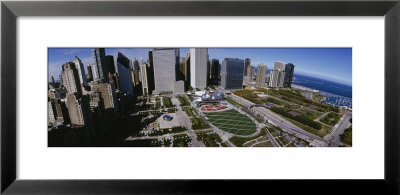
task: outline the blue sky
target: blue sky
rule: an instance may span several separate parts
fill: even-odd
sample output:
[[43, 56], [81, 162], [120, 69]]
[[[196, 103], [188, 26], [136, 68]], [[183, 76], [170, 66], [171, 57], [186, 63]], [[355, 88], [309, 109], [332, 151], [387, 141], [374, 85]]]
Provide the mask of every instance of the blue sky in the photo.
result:
[[[242, 58], [240, 59], [250, 58], [252, 66], [256, 66], [260, 63], [266, 64], [268, 69], [273, 69], [274, 61], [281, 61], [287, 63], [292, 63], [296, 66], [294, 73], [307, 75], [351, 85], [352, 81], [352, 48], [210, 48], [208, 52], [210, 57], [218, 59], [221, 61], [225, 58]], [[82, 61], [85, 67], [85, 71], [87, 75], [86, 65], [93, 63], [92, 54], [92, 48], [49, 48], [48, 52], [49, 72], [49, 79], [52, 75], [57, 81], [61, 70], [61, 65], [69, 61], [73, 60], [74, 56], [78, 56]], [[106, 48], [106, 55], [113, 55], [115, 60], [118, 51], [122, 53], [132, 60], [134, 57], [146, 60], [149, 49], [145, 48]], [[182, 48], [180, 52], [181, 56], [186, 56], [189, 48]]]

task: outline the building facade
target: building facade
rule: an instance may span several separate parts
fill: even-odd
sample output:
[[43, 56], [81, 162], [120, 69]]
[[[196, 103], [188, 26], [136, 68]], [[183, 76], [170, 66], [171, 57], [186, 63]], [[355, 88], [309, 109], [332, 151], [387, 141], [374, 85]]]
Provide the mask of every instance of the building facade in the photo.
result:
[[276, 88], [282, 88], [283, 86], [284, 81], [285, 73], [284, 71], [279, 71], [279, 69], [273, 69], [275, 70], [271, 70], [269, 78], [269, 87]]
[[274, 64], [274, 69], [278, 69], [280, 71], [285, 71], [285, 63], [278, 61], [277, 60]]
[[244, 64], [244, 60], [236, 58], [225, 58], [222, 63], [221, 78], [221, 86], [225, 89], [241, 89], [243, 88], [243, 84]]
[[84, 66], [81, 60], [76, 56], [75, 57], [73, 61], [72, 61], [75, 65], [75, 67], [78, 71], [79, 77], [81, 84], [87, 84], [87, 80], [84, 68]]
[[118, 104], [117, 100], [115, 87], [114, 84], [106, 83], [93, 83], [93, 91], [96, 92], [100, 93], [102, 100], [103, 98], [104, 105], [104, 109], [109, 110], [107, 109], [111, 109], [115, 112], [116, 112], [120, 109], [118, 109]]
[[218, 59], [212, 59], [211, 62], [211, 80], [219, 80], [220, 74], [220, 64]]
[[176, 68], [179, 67], [179, 57], [177, 57], [178, 53], [179, 53], [179, 49], [171, 48], [157, 48], [152, 50], [152, 56], [154, 68], [155, 93], [168, 92], [173, 92], [173, 85], [175, 81], [176, 77]]
[[[94, 63], [96, 67], [96, 72], [98, 76], [95, 80], [96, 81], [108, 81], [108, 76], [109, 68], [105, 58], [105, 49], [103, 48], [96, 48], [92, 50], [93, 58]], [[93, 67], [92, 66], [92, 71], [95, 71]]]
[[206, 48], [191, 48], [190, 51], [190, 79], [191, 77], [190, 85], [194, 88], [198, 88], [202, 90], [203, 89], [207, 87], [208, 63], [208, 49]]
[[67, 90], [67, 93], [72, 94], [76, 93], [79, 95], [83, 94], [82, 93], [82, 88], [79, 77], [79, 73], [77, 69], [76, 68], [75, 64], [71, 62], [68, 62], [62, 66], [62, 75], [61, 73], [62, 82], [64, 86]]
[[182, 80], [174, 82], [174, 88], [173, 93], [176, 94], [184, 94], [185, 92], [184, 82], [185, 81]]
[[130, 60], [124, 55], [120, 52], [118, 52], [117, 63], [117, 67], [119, 83], [119, 89], [122, 94], [128, 94], [126, 95], [132, 96], [133, 90], [130, 65]]
[[244, 75], [248, 75], [248, 67], [251, 66], [251, 60], [248, 58], [246, 58], [245, 61], [244, 71]]
[[284, 87], [288, 87], [291, 88], [292, 80], [293, 80], [294, 70], [294, 65], [292, 63], [288, 63], [287, 65], [286, 63], [285, 69], [284, 86]]
[[254, 75], [255, 67], [251, 65], [249, 65], [247, 69], [247, 82], [250, 83], [248, 84], [253, 83], [254, 79]]
[[256, 82], [256, 83], [255, 87], [258, 88], [264, 88], [265, 86], [266, 76], [267, 70], [267, 66], [263, 64], [259, 64], [257, 67]]

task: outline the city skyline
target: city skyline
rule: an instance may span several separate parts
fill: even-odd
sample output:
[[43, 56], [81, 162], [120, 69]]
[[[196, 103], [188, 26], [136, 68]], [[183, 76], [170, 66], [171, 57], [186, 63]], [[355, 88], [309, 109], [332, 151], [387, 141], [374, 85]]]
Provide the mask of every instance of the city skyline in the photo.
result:
[[[250, 58], [252, 66], [257, 67], [257, 65], [262, 63], [267, 65], [268, 70], [272, 70], [273, 64], [277, 61], [281, 61], [287, 63], [294, 63], [296, 66], [296, 74], [311, 76], [352, 86], [352, 48], [208, 48], [209, 58], [218, 59], [221, 65], [224, 58], [236, 58], [243, 59]], [[61, 65], [68, 61], [72, 61], [76, 55], [79, 57], [84, 65], [86, 75], [87, 73], [87, 66], [93, 63], [92, 48], [48, 48], [48, 62], [49, 68], [48, 81], [53, 75], [56, 81], [61, 70]], [[105, 48], [106, 55], [113, 55], [115, 60], [119, 51], [131, 60], [143, 58], [143, 60], [147, 60], [148, 51], [152, 50], [152, 48]], [[180, 57], [185, 57], [191, 48], [180, 48]]]
[[[350, 60], [350, 52], [346, 49], [298, 49], [244, 48], [240, 49], [204, 48], [159, 48], [147, 49], [128, 48], [59, 49], [49, 49], [49, 69], [51, 77], [48, 87], [48, 146], [102, 146], [161, 147], [335, 147], [343, 146], [351, 148], [352, 142], [352, 86], [338, 82], [326, 80], [326, 71], [339, 70], [348, 74], [347, 78], [351, 81]], [[324, 70], [317, 76], [304, 76], [297, 73], [297, 61], [303, 61], [305, 75], [312, 75], [315, 70]], [[55, 68], [64, 59], [60, 71]], [[64, 56], [74, 56], [73, 61], [69, 60]], [[336, 80], [345, 79], [337, 76]], [[93, 56], [85, 56], [89, 52]], [[54, 77], [61, 80], [56, 82]]]

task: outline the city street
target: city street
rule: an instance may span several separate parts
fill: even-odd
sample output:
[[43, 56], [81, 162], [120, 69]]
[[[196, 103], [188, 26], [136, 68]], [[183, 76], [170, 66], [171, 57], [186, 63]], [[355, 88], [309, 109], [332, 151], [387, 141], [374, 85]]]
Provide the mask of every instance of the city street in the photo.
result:
[[340, 139], [340, 135], [342, 135], [347, 127], [348, 127], [350, 123], [350, 119], [352, 116], [351, 112], [346, 112], [341, 118], [337, 124], [335, 125], [330, 133], [324, 137], [324, 141], [325, 139], [329, 144], [329, 146], [335, 146], [344, 145], [344, 143], [342, 143]]

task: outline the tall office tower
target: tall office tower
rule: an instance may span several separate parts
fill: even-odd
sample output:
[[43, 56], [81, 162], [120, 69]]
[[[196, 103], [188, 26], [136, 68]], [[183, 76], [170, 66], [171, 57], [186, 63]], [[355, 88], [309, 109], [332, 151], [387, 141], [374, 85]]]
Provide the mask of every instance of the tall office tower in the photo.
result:
[[275, 88], [279, 88], [283, 87], [284, 80], [285, 74], [285, 72], [281, 71], [278, 70], [280, 69], [275, 69], [270, 71], [269, 82], [269, 86]]
[[139, 58], [139, 65], [142, 65], [144, 62], [143, 58]]
[[208, 49], [206, 48], [191, 48], [190, 51], [190, 73], [191, 81], [190, 85], [194, 88], [198, 88], [202, 90], [203, 89], [207, 87], [207, 78], [208, 72], [207, 74], [208, 60]]
[[288, 63], [287, 65], [286, 63], [285, 70], [284, 87], [288, 87], [291, 88], [292, 81], [293, 79], [294, 69], [294, 65], [292, 63]]
[[87, 140], [91, 139], [92, 138], [94, 133], [93, 130], [93, 119], [91, 114], [90, 105], [90, 96], [88, 95], [84, 95], [80, 97], [79, 97], [74, 94], [68, 94], [67, 97], [67, 103], [68, 111], [70, 119], [70, 122], [73, 127], [80, 127], [84, 126], [88, 129], [85, 132]]
[[221, 80], [221, 86], [225, 89], [241, 89], [243, 88], [243, 84], [244, 64], [244, 60], [236, 58], [225, 58], [222, 63]]
[[118, 105], [115, 88], [114, 84], [104, 83], [94, 83], [92, 92], [93, 91], [100, 93], [104, 103], [104, 109], [108, 110], [112, 109], [115, 113], [116, 112], [120, 109], [118, 109]]
[[180, 80], [179, 75], [180, 70], [179, 72], [180, 60], [180, 49], [178, 48], [174, 49], [176, 50], [175, 56], [176, 56], [175, 73], [175, 81]]
[[115, 63], [114, 61], [114, 57], [112, 55], [108, 55], [106, 56], [105, 57], [105, 61], [107, 66], [110, 73], [112, 74], [116, 73]]
[[148, 68], [147, 69], [147, 64], [141, 64], [140, 67], [140, 72], [142, 83], [142, 94], [145, 96], [149, 95], [148, 80], [147, 72]]
[[52, 124], [52, 125], [56, 123], [56, 111], [53, 101], [49, 100], [48, 101], [48, 124]]
[[51, 83], [55, 83], [54, 77], [52, 75], [50, 81]]
[[247, 69], [247, 80], [248, 78], [247, 82], [249, 83], [252, 83], [254, 80], [254, 75], [255, 67], [251, 65], [249, 65]]
[[220, 71], [220, 67], [219, 60], [217, 59], [212, 59], [211, 62], [211, 80], [218, 80], [219, 78]]
[[265, 86], [266, 76], [267, 66], [263, 64], [259, 64], [257, 67], [256, 83], [255, 87], [258, 88], [264, 88]]
[[140, 80], [139, 74], [140, 70], [139, 63], [135, 57], [132, 63], [132, 78], [133, 84], [134, 86], [138, 85], [141, 81]]
[[[96, 72], [97, 70], [98, 78], [94, 80], [96, 81], [108, 81], [108, 76], [109, 68], [106, 62], [105, 55], [105, 49], [103, 48], [96, 48], [92, 51], [94, 63], [96, 67]], [[92, 69], [94, 72], [93, 66]]]
[[83, 63], [82, 62], [76, 55], [73, 61], [72, 61], [75, 65], [75, 66], [78, 71], [80, 82], [82, 84], [86, 84], [87, 82], [86, 76]]
[[119, 84], [120, 92], [124, 94], [128, 94], [131, 96], [133, 92], [131, 75], [130, 66], [130, 61], [126, 56], [119, 52], [118, 51], [117, 64], [117, 68], [119, 80]]
[[74, 94], [67, 94], [67, 105], [71, 122], [72, 125], [82, 126], [88, 123], [90, 118], [90, 114], [87, 112], [90, 112], [90, 106], [89, 102], [90, 100], [90, 96], [78, 97]]
[[211, 59], [208, 59], [207, 62], [207, 84], [211, 78]]
[[68, 63], [64, 64], [62, 69], [63, 69], [61, 76], [62, 78], [63, 84], [67, 90], [67, 93], [72, 94], [77, 93], [78, 95], [82, 95], [82, 89], [80, 81], [79, 76], [78, 70], [76, 69], [75, 64], [71, 62], [66, 62]]
[[148, 66], [147, 75], [148, 81], [147, 79], [148, 85], [148, 92], [150, 93], [148, 93], [150, 96], [155, 88], [154, 73], [153, 56], [152, 51], [149, 51], [148, 58], [148, 63], [147, 68]]
[[90, 67], [91, 67], [92, 77], [92, 81], [98, 81], [100, 80], [100, 76], [98, 70], [98, 68], [96, 64], [91, 64]]
[[186, 82], [184, 83], [190, 84], [190, 52], [188, 52], [186, 57], [182, 57], [180, 63], [180, 71], [183, 77], [184, 78], [180, 78]]
[[251, 60], [248, 58], [246, 58], [245, 61], [244, 71], [244, 75], [248, 75], [248, 68], [251, 64]]
[[285, 64], [283, 62], [277, 61], [274, 63], [274, 69], [278, 69], [280, 71], [285, 71]]
[[157, 49], [153, 49], [152, 55], [154, 71], [155, 91], [155, 93], [168, 92], [173, 92], [173, 85], [175, 81], [176, 77], [176, 69], [179, 65], [177, 59], [177, 52], [179, 52], [179, 49], [169, 48], [155, 48]]
[[92, 66], [90, 65], [87, 66], [88, 74], [87, 80], [88, 82], [93, 81], [93, 77]]

